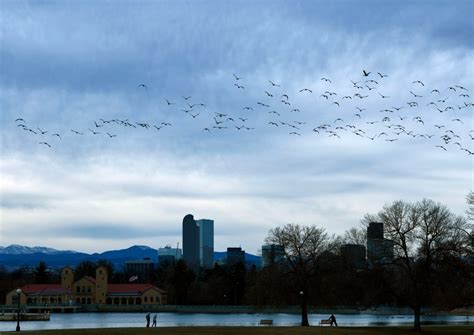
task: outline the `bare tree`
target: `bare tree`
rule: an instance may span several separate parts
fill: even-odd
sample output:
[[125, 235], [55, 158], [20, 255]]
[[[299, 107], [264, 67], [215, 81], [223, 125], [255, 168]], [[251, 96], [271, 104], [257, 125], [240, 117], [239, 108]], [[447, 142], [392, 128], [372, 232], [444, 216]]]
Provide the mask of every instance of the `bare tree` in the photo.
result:
[[472, 191], [470, 191], [466, 198], [467, 203], [469, 206], [468, 210], [466, 210], [466, 214], [468, 215], [469, 220], [474, 221], [474, 192]]
[[311, 280], [316, 274], [317, 269], [316, 264], [317, 259], [323, 252], [335, 249], [335, 244], [333, 239], [327, 235], [323, 228], [319, 228], [315, 226], [303, 226], [296, 224], [287, 224], [287, 225], [270, 230], [265, 243], [276, 244], [283, 246], [286, 258], [287, 268], [286, 275], [291, 275], [295, 283], [295, 290], [301, 295], [302, 317], [301, 326], [309, 326], [307, 304], [308, 306], [308, 293]]
[[352, 227], [352, 228], [346, 231], [345, 232], [343, 237], [342, 238], [343, 243], [349, 244], [353, 244], [366, 245], [367, 237], [367, 233], [366, 229], [362, 228], [358, 228]]
[[430, 301], [431, 287], [436, 280], [436, 271], [437, 265], [449, 257], [461, 257], [466, 251], [466, 234], [468, 230], [468, 224], [463, 217], [455, 215], [442, 205], [426, 199], [413, 204], [402, 201], [396, 201], [383, 207], [383, 210], [376, 215], [366, 215], [365, 219], [376, 219], [384, 224], [385, 237], [394, 242], [395, 252], [395, 259], [394, 264], [399, 269], [395, 272], [399, 280], [392, 280], [394, 294], [410, 305], [414, 312], [414, 326], [416, 330], [421, 330], [420, 318], [422, 306]]

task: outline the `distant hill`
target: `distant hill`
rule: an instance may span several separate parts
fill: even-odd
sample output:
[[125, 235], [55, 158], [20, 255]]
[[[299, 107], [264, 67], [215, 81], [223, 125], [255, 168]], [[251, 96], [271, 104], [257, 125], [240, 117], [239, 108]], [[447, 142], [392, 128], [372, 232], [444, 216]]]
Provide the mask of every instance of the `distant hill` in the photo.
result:
[[[38, 247], [30, 247], [18, 245], [11, 245], [7, 247], [0, 247], [0, 264], [10, 270], [24, 266], [29, 267], [36, 266], [40, 261], [44, 261], [48, 267], [55, 268], [61, 268], [65, 266], [70, 266], [74, 267], [82, 261], [96, 261], [101, 259], [105, 259], [113, 263], [116, 268], [121, 270], [125, 261], [149, 258], [156, 262], [157, 260], [157, 250], [147, 246], [137, 245], [124, 249], [106, 251], [102, 253], [96, 253], [90, 254], [69, 250], [58, 250], [51, 248], [36, 246]], [[246, 265], [260, 265], [260, 257], [246, 253]], [[226, 257], [226, 252], [214, 252], [214, 260], [218, 260]]]

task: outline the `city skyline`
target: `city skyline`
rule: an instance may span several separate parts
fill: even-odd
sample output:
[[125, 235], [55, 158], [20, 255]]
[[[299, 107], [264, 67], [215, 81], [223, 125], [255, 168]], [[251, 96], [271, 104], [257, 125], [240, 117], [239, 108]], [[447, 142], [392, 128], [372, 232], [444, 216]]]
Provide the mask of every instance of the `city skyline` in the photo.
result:
[[146, 244], [156, 248], [181, 242], [182, 217], [187, 213], [214, 220], [214, 251], [239, 244], [248, 252], [256, 255], [271, 228], [291, 223], [324, 227], [329, 234], [341, 234], [353, 227], [359, 227], [365, 213], [377, 213], [385, 204], [397, 200], [416, 201], [427, 198], [444, 204], [459, 216], [468, 208], [465, 197], [473, 188], [473, 135], [474, 54], [472, 1], [427, 1], [420, 3], [389, 1], [382, 7], [377, 1], [347, 2], [261, 2], [247, 6], [209, 1], [199, 3], [142, 1], [139, 6], [132, 2], [59, 2], [1, 1], [0, 66], [0, 246], [16, 244], [93, 252]]

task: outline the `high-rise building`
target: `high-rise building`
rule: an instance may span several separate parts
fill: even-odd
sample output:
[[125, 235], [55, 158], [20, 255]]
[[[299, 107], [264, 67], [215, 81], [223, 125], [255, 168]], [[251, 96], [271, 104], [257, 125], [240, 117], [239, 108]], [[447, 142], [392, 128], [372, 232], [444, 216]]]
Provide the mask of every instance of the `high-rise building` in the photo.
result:
[[174, 264], [178, 259], [179, 261], [182, 257], [182, 250], [179, 248], [173, 248], [172, 249], [170, 245], [168, 245], [163, 248], [159, 248], [158, 251], [158, 262], [160, 266], [164, 266], [168, 264]]
[[370, 222], [367, 231], [367, 260], [369, 268], [391, 264], [394, 258], [394, 242], [390, 240], [384, 238], [383, 231], [383, 223], [379, 222]]
[[261, 263], [262, 267], [271, 266], [269, 265], [277, 264], [283, 261], [285, 257], [284, 247], [280, 245], [274, 244], [268, 244], [262, 246], [262, 252]]
[[196, 267], [201, 266], [207, 268], [213, 267], [214, 263], [214, 221], [209, 219], [194, 220], [193, 215], [189, 214], [183, 218], [183, 259], [189, 266]]
[[205, 268], [212, 268], [214, 265], [214, 221], [209, 219], [201, 219], [196, 221], [197, 225], [198, 223], [200, 234], [200, 251], [199, 255], [200, 261], [200, 265]]
[[227, 250], [227, 258], [226, 262], [228, 266], [231, 266], [236, 264], [240, 262], [245, 265], [245, 251], [240, 247], [228, 247]]
[[193, 215], [189, 214], [183, 218], [182, 228], [183, 240], [183, 259], [189, 266], [194, 267], [198, 267], [200, 264], [200, 234], [198, 225], [194, 219]]

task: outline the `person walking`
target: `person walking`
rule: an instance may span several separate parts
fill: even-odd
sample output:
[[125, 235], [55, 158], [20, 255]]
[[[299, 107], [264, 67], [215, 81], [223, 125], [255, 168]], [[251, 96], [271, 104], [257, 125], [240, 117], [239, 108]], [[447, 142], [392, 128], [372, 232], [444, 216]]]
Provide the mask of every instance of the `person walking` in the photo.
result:
[[336, 318], [333, 313], [332, 315], [331, 313], [331, 317], [330, 315], [329, 320], [331, 321], [331, 325], [332, 327], [334, 323], [336, 327], [338, 326], [337, 323]]
[[157, 313], [155, 313], [153, 319], [152, 327], [156, 327], [157, 325]]
[[150, 325], [150, 315], [149, 311], [146, 315], [145, 320], [146, 318], [146, 327], [149, 327]]

